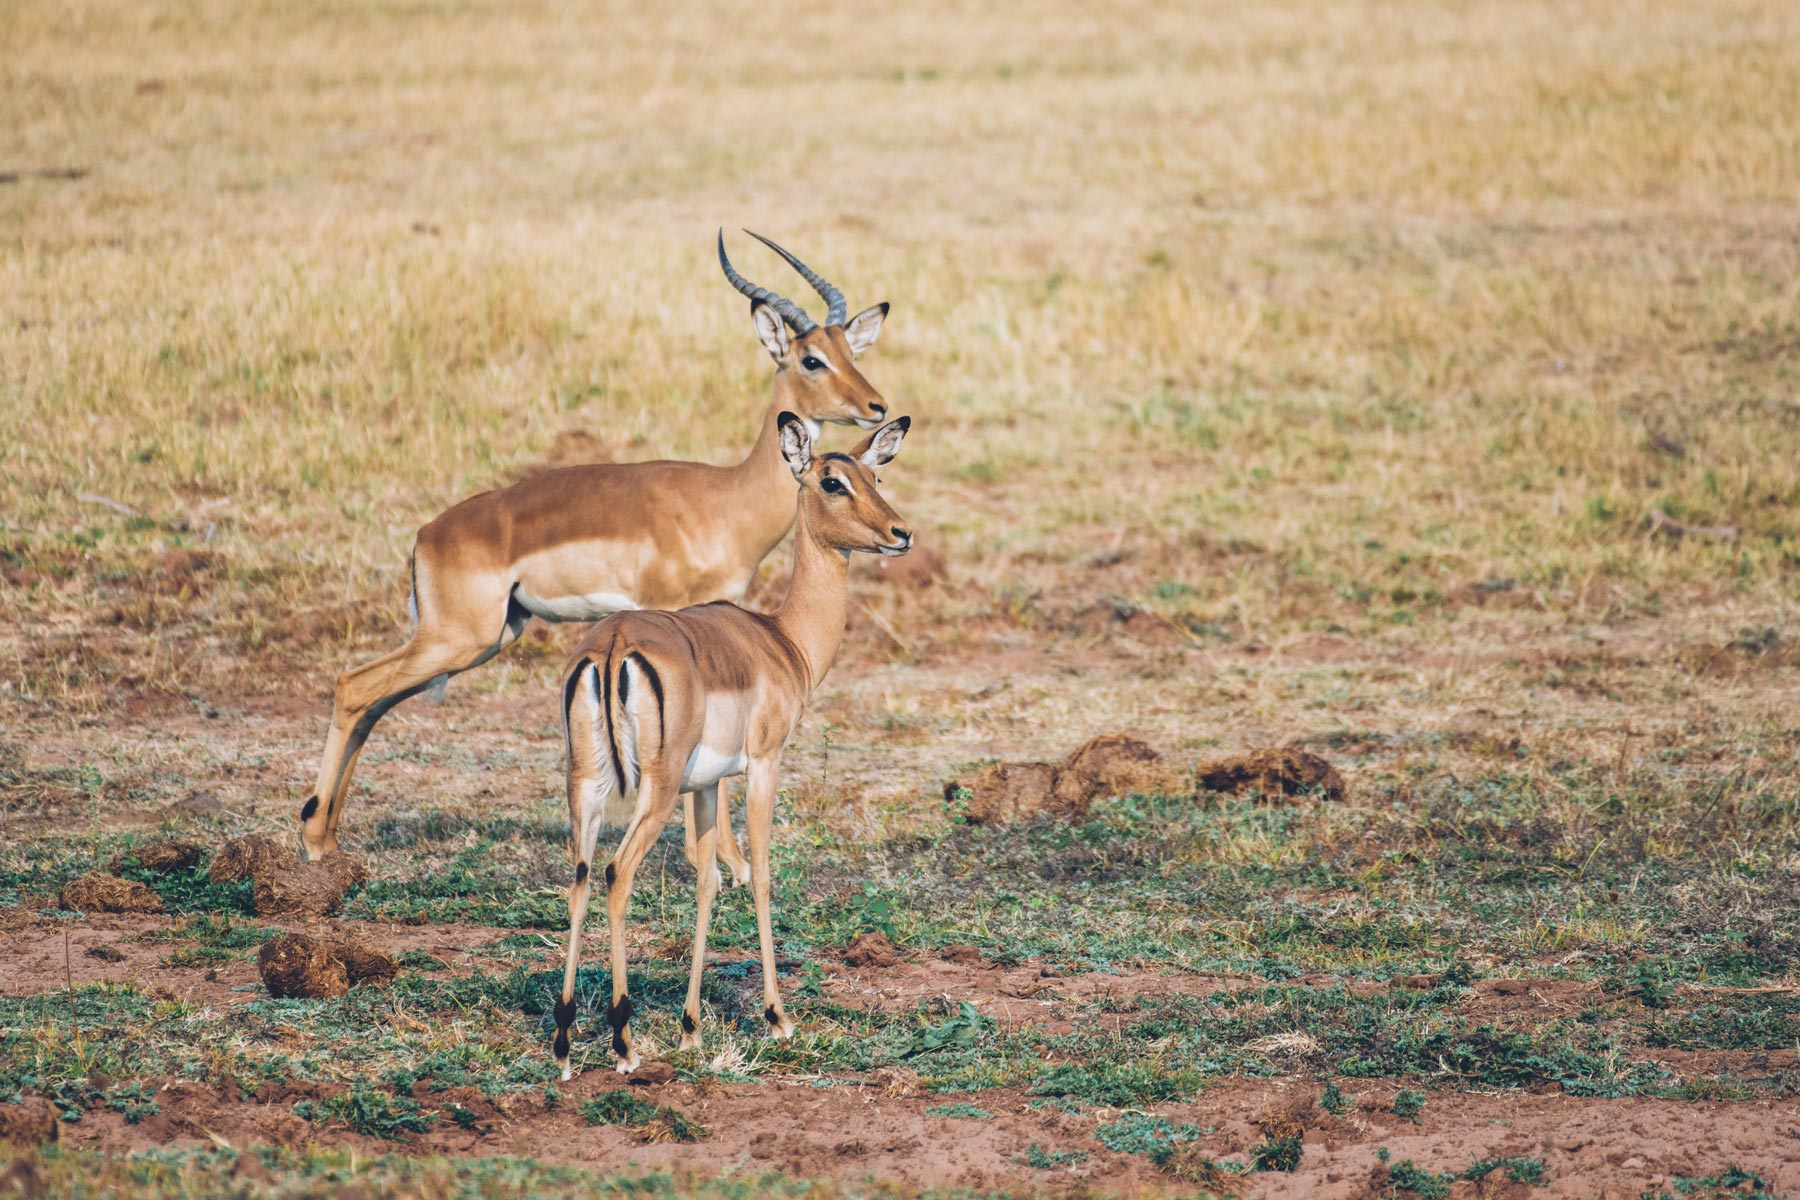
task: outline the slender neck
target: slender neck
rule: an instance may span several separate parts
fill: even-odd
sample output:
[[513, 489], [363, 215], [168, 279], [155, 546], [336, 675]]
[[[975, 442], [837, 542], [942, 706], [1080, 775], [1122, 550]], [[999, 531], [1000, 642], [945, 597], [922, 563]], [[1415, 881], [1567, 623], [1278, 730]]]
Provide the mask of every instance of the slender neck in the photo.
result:
[[792, 523], [795, 509], [793, 476], [780, 451], [780, 435], [777, 419], [785, 406], [787, 387], [785, 375], [778, 373], [772, 395], [756, 442], [743, 460], [728, 470], [733, 478], [732, 494], [735, 514], [746, 522], [741, 527], [751, 532], [749, 550], [756, 554], [751, 569], [783, 538]]
[[773, 620], [806, 659], [808, 695], [817, 687], [833, 663], [844, 634], [847, 611], [848, 553], [823, 544], [813, 533], [803, 500], [796, 519], [794, 566], [788, 594], [773, 614]]
[[[766, 410], [757, 440], [746, 457], [731, 470], [759, 485], [767, 486], [777, 479], [791, 479], [791, 472], [783, 459], [780, 449], [780, 433], [777, 421], [780, 412], [792, 406], [788, 403], [789, 378], [785, 372], [778, 372], [774, 378], [771, 398]], [[793, 507], [786, 503], [784, 490], [783, 516]]]

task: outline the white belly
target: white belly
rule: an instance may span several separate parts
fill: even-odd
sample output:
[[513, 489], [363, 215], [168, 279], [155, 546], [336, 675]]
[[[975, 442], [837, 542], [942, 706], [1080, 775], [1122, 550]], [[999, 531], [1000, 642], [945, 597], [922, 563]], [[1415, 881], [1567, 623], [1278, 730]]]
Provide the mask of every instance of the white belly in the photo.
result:
[[633, 610], [638, 607], [631, 598], [617, 593], [604, 592], [554, 597], [541, 597], [533, 595], [521, 585], [514, 588], [514, 597], [521, 606], [534, 615], [549, 621], [595, 621], [617, 611]]
[[741, 774], [746, 766], [746, 757], [741, 746], [729, 755], [702, 744], [695, 747], [687, 762], [680, 790], [684, 792], [700, 790], [714, 785], [724, 778]]
[[743, 773], [747, 763], [745, 749], [746, 722], [749, 712], [749, 697], [730, 693], [708, 695], [702, 736], [686, 762], [681, 790], [685, 792], [710, 787], [723, 778]]

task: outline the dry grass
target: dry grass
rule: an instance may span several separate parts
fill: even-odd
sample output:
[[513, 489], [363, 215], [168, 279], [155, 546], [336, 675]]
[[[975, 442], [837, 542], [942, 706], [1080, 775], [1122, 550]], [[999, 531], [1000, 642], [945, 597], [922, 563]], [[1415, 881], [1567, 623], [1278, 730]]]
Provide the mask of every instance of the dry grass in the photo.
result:
[[[627, 456], [734, 457], [749, 438], [768, 383], [742, 309], [710, 260], [714, 227], [746, 225], [777, 235], [845, 286], [853, 305], [891, 299], [896, 314], [867, 371], [922, 432], [890, 475], [897, 504], [948, 558], [951, 585], [915, 594], [875, 590], [794, 764], [800, 811], [858, 833], [924, 811], [949, 766], [992, 753], [1058, 754], [1104, 728], [1134, 727], [1177, 749], [1305, 736], [1450, 737], [1446, 751], [1477, 756], [1521, 736], [1531, 769], [1569, 755], [1629, 767], [1647, 748], [1760, 746], [1775, 772], [1792, 754], [1793, 644], [1784, 641], [1800, 558], [1800, 274], [1790, 201], [1800, 190], [1800, 14], [1783, 4], [1293, 3], [1259, 6], [1045, 6], [1026, 20], [978, 5], [826, 8], [773, 30], [759, 11], [719, 5], [608, 8], [125, 3], [15, 7], [0, 60], [0, 124], [10, 132], [0, 191], [0, 711], [51, 763], [99, 755], [203, 774], [261, 812], [283, 815], [311, 772], [329, 674], [397, 638], [411, 530], [449, 501], [513, 477], [566, 430], [588, 430]], [[390, 719], [362, 778], [391, 790], [407, 760], [479, 735], [531, 742], [514, 784], [432, 773], [440, 801], [512, 800], [556, 787], [547, 688], [562, 631], [473, 676], [448, 712]], [[294, 694], [309, 707], [254, 735], [266, 764], [254, 782], [116, 723], [134, 702], [181, 706]], [[1645, 527], [1650, 507], [1739, 537], [1674, 541]], [[740, 238], [739, 265], [779, 287], [791, 280]], [[519, 698], [515, 728], [494, 728], [493, 692]], [[1167, 621], [1109, 626], [1118, 606], [1143, 606]], [[838, 805], [846, 769], [865, 794]]]

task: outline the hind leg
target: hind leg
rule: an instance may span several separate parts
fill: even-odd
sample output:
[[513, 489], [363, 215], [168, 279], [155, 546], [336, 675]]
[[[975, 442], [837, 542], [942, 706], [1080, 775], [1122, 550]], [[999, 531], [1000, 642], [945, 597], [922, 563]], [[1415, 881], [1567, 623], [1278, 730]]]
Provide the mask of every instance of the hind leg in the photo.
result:
[[525, 619], [509, 620], [508, 604], [501, 603], [482, 624], [485, 634], [460, 627], [421, 626], [406, 645], [384, 657], [340, 675], [334, 695], [334, 710], [314, 792], [301, 810], [301, 836], [308, 859], [317, 860], [337, 847], [336, 828], [343, 810], [354, 765], [374, 725], [396, 705], [426, 689], [438, 676], [456, 674], [485, 662], [516, 637]]
[[636, 813], [617, 851], [605, 871], [611, 950], [612, 988], [608, 1014], [616, 1070], [628, 1074], [641, 1063], [629, 1030], [633, 1004], [628, 988], [625, 935], [625, 923], [633, 880], [642, 860], [674, 812], [679, 780], [659, 771], [647, 771], [641, 781]]
[[570, 784], [571, 830], [571, 854], [575, 861], [574, 879], [569, 898], [570, 922], [569, 943], [562, 990], [555, 1008], [556, 1032], [554, 1044], [554, 1054], [565, 1082], [572, 1078], [570, 1033], [575, 1014], [575, 986], [580, 954], [581, 929], [587, 912], [591, 890], [591, 862], [601, 822], [599, 814], [604, 801], [593, 778], [579, 778], [572, 769]]

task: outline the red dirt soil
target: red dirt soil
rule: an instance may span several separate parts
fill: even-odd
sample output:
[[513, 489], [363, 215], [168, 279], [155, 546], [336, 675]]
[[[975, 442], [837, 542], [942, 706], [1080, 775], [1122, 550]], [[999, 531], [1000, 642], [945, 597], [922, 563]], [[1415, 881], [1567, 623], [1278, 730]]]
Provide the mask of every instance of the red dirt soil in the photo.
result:
[[[1028, 1107], [1029, 1097], [1013, 1088], [956, 1096], [918, 1094], [900, 1071], [822, 1088], [809, 1078], [764, 1077], [757, 1085], [689, 1084], [650, 1064], [631, 1085], [644, 1098], [680, 1109], [709, 1130], [697, 1144], [645, 1143], [629, 1128], [588, 1126], [579, 1114], [584, 1100], [624, 1082], [609, 1070], [589, 1069], [565, 1086], [555, 1109], [536, 1090], [489, 1099], [472, 1087], [421, 1097], [431, 1108], [459, 1104], [477, 1114], [472, 1130], [444, 1121], [406, 1145], [415, 1151], [465, 1155], [528, 1155], [555, 1163], [706, 1171], [768, 1166], [796, 1174], [878, 1179], [919, 1186], [1085, 1188], [1112, 1193], [1159, 1194], [1193, 1190], [1138, 1156], [1113, 1153], [1092, 1138], [1095, 1127], [1119, 1115], [1103, 1108], [1072, 1114]], [[1243, 1160], [1261, 1138], [1256, 1121], [1272, 1107], [1304, 1110], [1305, 1148], [1298, 1173], [1245, 1176], [1242, 1192], [1265, 1197], [1372, 1197], [1389, 1191], [1376, 1149], [1431, 1171], [1460, 1171], [1480, 1158], [1525, 1157], [1545, 1162], [1547, 1183], [1530, 1196], [1635, 1196], [1684, 1176], [1714, 1174], [1732, 1164], [1758, 1172], [1777, 1193], [1800, 1191], [1800, 1099], [1716, 1103], [1578, 1098], [1559, 1093], [1433, 1091], [1418, 1124], [1389, 1112], [1395, 1081], [1339, 1081], [1362, 1105], [1342, 1118], [1312, 1108], [1318, 1083], [1230, 1079], [1210, 1088], [1190, 1104], [1158, 1106], [1160, 1116], [1201, 1126], [1204, 1154]], [[1103, 995], [1203, 994], [1257, 985], [1255, 979], [1169, 973], [1065, 974], [1043, 963], [996, 965], [961, 947], [938, 958], [905, 953], [889, 966], [829, 966], [825, 995], [864, 1009], [908, 1010], [927, 998], [969, 999], [1002, 1023], [1063, 1031], [1070, 1003]], [[168, 945], [137, 940], [142, 933], [176, 923], [167, 916], [120, 914], [70, 922], [0, 909], [0, 936], [14, 948], [0, 968], [0, 992], [23, 996], [99, 980], [130, 980], [155, 993], [223, 1008], [260, 997], [255, 962], [240, 958], [213, 970], [159, 967]], [[394, 1146], [293, 1115], [294, 1102], [333, 1094], [321, 1085], [266, 1086], [247, 1102], [192, 1081], [169, 1080], [156, 1095], [162, 1112], [135, 1125], [99, 1110], [60, 1130], [68, 1147], [127, 1151], [156, 1146], [266, 1143], [356, 1146], [378, 1153]], [[510, 931], [469, 925], [416, 927], [337, 921], [286, 922], [261, 921], [331, 939], [351, 934], [390, 953], [423, 948], [458, 973], [469, 969], [470, 954]], [[1576, 1009], [1597, 993], [1593, 985], [1552, 981], [1483, 980], [1466, 1004], [1486, 1020]], [[1708, 1055], [1707, 1069], [1793, 1070], [1796, 1055], [1784, 1050], [1749, 1056]], [[1087, 1160], [1046, 1171], [1018, 1161], [1033, 1142], [1051, 1150], [1086, 1150]], [[991, 1120], [930, 1116], [926, 1107], [962, 1100], [992, 1112]], [[1498, 1176], [1478, 1193], [1473, 1183], [1457, 1183], [1452, 1196], [1512, 1194]]]

